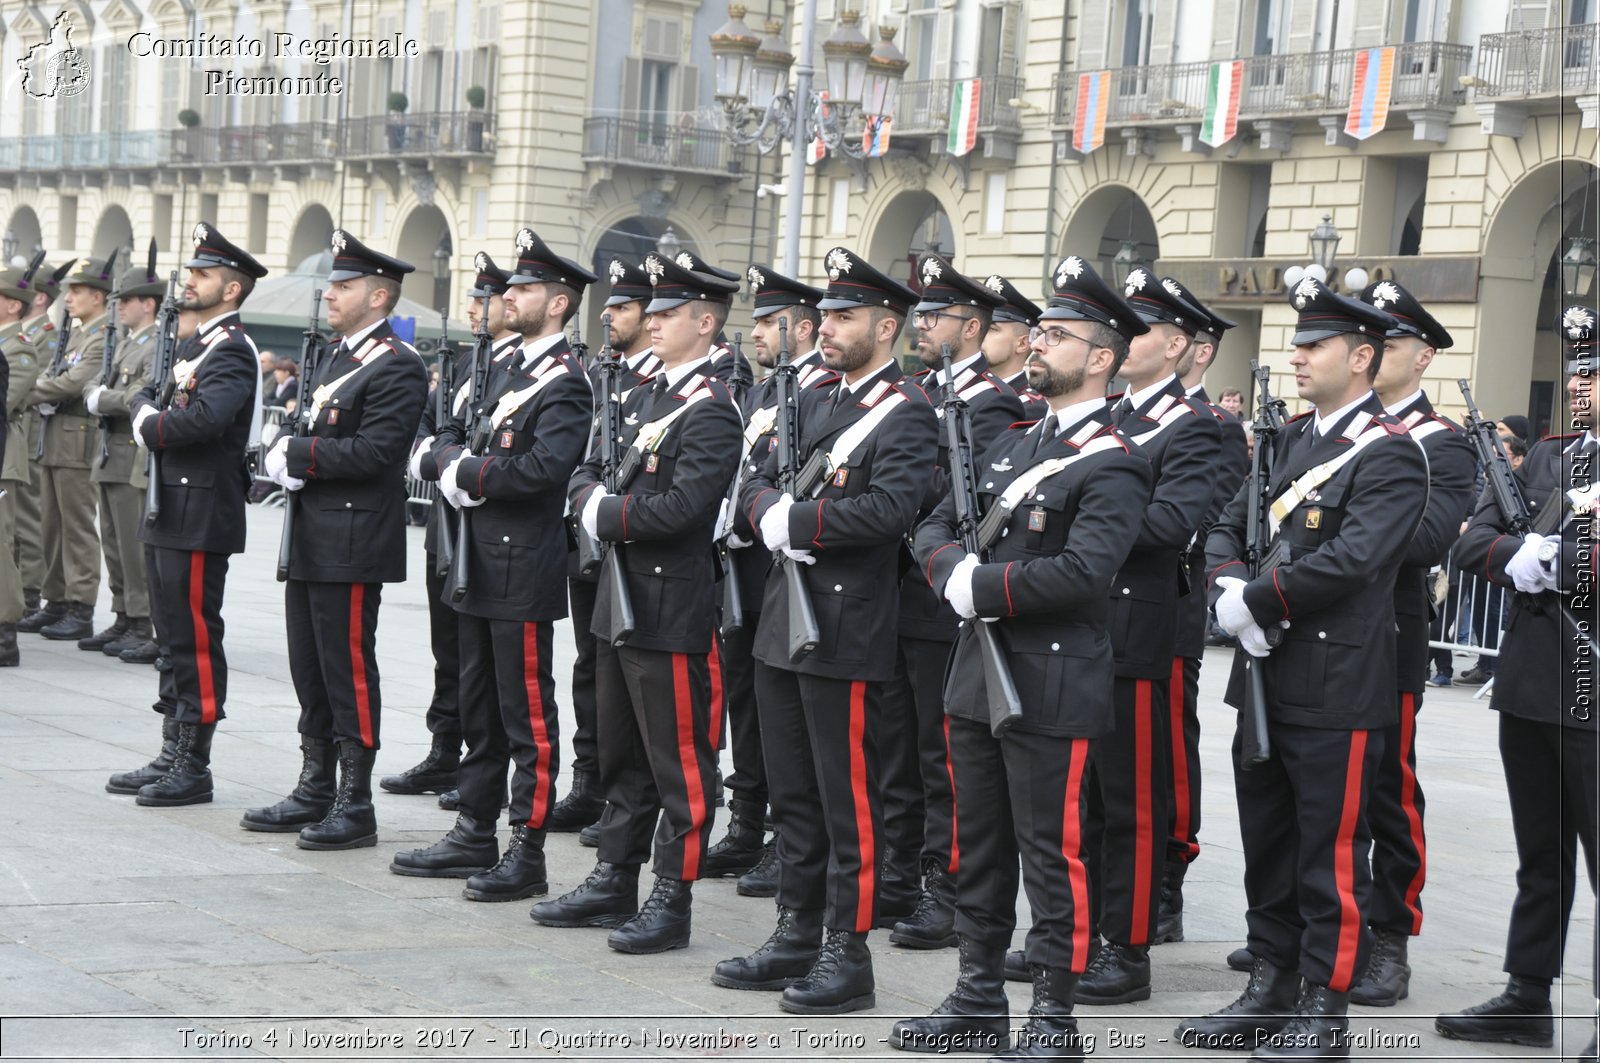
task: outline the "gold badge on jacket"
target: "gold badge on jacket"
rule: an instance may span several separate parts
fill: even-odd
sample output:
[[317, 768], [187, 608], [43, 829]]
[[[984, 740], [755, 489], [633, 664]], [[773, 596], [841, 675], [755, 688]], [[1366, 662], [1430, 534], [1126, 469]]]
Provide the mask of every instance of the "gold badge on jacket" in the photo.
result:
[[501, 450], [509, 450], [513, 448], [514, 434], [513, 430], [503, 430], [500, 435], [499, 445]]
[[1305, 528], [1308, 530], [1315, 530], [1320, 529], [1322, 521], [1322, 510], [1318, 507], [1313, 507], [1307, 511], [1305, 519]]
[[1028, 531], [1036, 533], [1040, 533], [1044, 531], [1046, 526], [1046, 511], [1041, 508], [1034, 508], [1029, 511], [1028, 522]]
[[646, 473], [653, 474], [657, 472], [659, 465], [659, 458], [657, 454], [653, 452], [648, 455], [645, 463], [644, 470]]
[[845, 487], [848, 479], [849, 472], [849, 468], [841, 468], [835, 474], [832, 481], [833, 486], [841, 489]]

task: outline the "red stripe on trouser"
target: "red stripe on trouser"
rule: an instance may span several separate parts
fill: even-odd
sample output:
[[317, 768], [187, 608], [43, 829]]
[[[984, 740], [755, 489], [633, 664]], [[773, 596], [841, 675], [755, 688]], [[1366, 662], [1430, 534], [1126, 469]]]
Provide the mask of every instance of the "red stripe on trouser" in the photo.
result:
[[699, 877], [701, 857], [701, 832], [706, 820], [706, 799], [700, 778], [700, 767], [695, 748], [691, 690], [687, 656], [680, 653], [672, 654], [677, 745], [684, 781], [691, 826], [684, 839], [684, 857], [681, 875], [683, 881], [693, 881]]
[[959, 866], [958, 820], [955, 797], [955, 782], [950, 750], [949, 717], [945, 716], [943, 724], [945, 764], [949, 778], [951, 793], [951, 853], [947, 871], [952, 874], [958, 873]]
[[1149, 680], [1135, 680], [1134, 744], [1135, 766], [1135, 818], [1134, 863], [1131, 904], [1132, 916], [1128, 943], [1134, 946], [1145, 945], [1148, 940], [1151, 897], [1150, 878], [1152, 873], [1151, 854], [1155, 829], [1151, 809], [1151, 775], [1152, 737], [1151, 733], [1152, 685]]
[[867, 784], [864, 745], [866, 682], [854, 680], [851, 684], [850, 700], [849, 739], [850, 773], [859, 858], [856, 932], [869, 932], [874, 920], [876, 858], [874, 833]]
[[202, 724], [215, 724], [218, 719], [209, 631], [204, 612], [205, 556], [203, 551], [192, 551], [191, 556], [189, 602], [194, 639]]
[[1363, 764], [1368, 732], [1355, 730], [1351, 736], [1343, 803], [1334, 854], [1335, 885], [1340, 907], [1340, 922], [1337, 949], [1328, 988], [1340, 993], [1348, 991], [1353, 978], [1362, 927], [1362, 922], [1354, 893], [1354, 838], [1361, 811]]
[[712, 737], [712, 747], [720, 750], [722, 742], [722, 715], [724, 708], [722, 679], [717, 634], [713, 632], [710, 651], [707, 658], [710, 687], [710, 712], [709, 733]]
[[1083, 974], [1088, 959], [1090, 928], [1089, 895], [1086, 869], [1083, 861], [1080, 800], [1088, 747], [1088, 739], [1074, 739], [1070, 745], [1070, 762], [1063, 803], [1062, 855], [1066, 859], [1072, 903], [1073, 920], [1072, 939], [1072, 971], [1076, 974]]
[[354, 693], [362, 744], [369, 749], [374, 747], [368, 687], [365, 673], [366, 667], [362, 645], [364, 629], [363, 622], [364, 584], [351, 584], [349, 624], [349, 646]]
[[1172, 840], [1189, 850], [1189, 839], [1191, 812], [1184, 712], [1186, 695], [1185, 684], [1185, 658], [1175, 656], [1169, 686], [1169, 728], [1171, 736], [1171, 752], [1173, 787], [1172, 797], [1174, 810]]
[[1426, 871], [1425, 837], [1421, 815], [1415, 803], [1417, 785], [1415, 772], [1411, 762], [1415, 738], [1415, 693], [1405, 692], [1402, 696], [1400, 731], [1399, 765], [1401, 776], [1401, 806], [1409, 825], [1411, 840], [1417, 857], [1418, 869], [1406, 889], [1405, 903], [1412, 916], [1411, 935], [1420, 934], [1423, 915], [1417, 902], [1425, 881]]
[[530, 727], [536, 749], [535, 786], [527, 826], [536, 829], [543, 828], [548, 809], [551, 787], [550, 768], [552, 751], [544, 716], [544, 706], [540, 682], [539, 627], [538, 622], [524, 622], [524, 681], [528, 705]]

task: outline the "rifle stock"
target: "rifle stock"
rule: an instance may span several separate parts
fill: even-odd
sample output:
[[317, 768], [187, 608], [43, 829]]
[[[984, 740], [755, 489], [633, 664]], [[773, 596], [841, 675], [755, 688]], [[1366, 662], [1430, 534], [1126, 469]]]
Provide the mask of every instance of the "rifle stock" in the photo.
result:
[[[439, 382], [435, 390], [434, 432], [442, 431], [453, 414], [451, 407], [455, 387], [453, 358], [448, 346], [448, 319], [446, 314], [441, 313], [441, 333], [439, 347]], [[435, 507], [434, 517], [436, 524], [436, 575], [447, 576], [452, 565], [455, 551], [453, 529], [448, 518], [447, 507]]]
[[[308, 325], [302, 336], [301, 363], [303, 386], [296, 409], [292, 437], [307, 437], [313, 428], [310, 422], [311, 395], [310, 390], [317, 382], [322, 338], [318, 329], [322, 291], [318, 289], [313, 292], [312, 305]], [[288, 581], [291, 572], [293, 543], [299, 501], [296, 491], [286, 491], [276, 575], [278, 582]]]
[[[463, 419], [466, 452], [473, 455], [486, 444], [488, 430], [477, 408], [485, 397], [492, 356], [492, 339], [489, 327], [491, 296], [485, 293], [470, 362], [469, 389]], [[451, 603], [460, 603], [469, 590], [471, 541], [469, 509], [463, 505], [457, 513], [452, 557], [447, 576], [447, 593]], [[448, 521], [448, 514], [441, 514], [441, 526]]]
[[[797, 370], [789, 358], [787, 318], [779, 318], [780, 341], [774, 388], [778, 401], [776, 419], [780, 489], [794, 499], [800, 498], [798, 483], [800, 472], [798, 418]], [[797, 664], [817, 648], [821, 637], [809, 588], [800, 566], [781, 553], [774, 553], [774, 562], [783, 574], [788, 601], [787, 620], [788, 626], [787, 645], [790, 662]]]
[[[178, 271], [171, 271], [168, 290], [157, 317], [156, 351], [153, 358], [152, 379], [157, 389], [157, 410], [164, 410], [171, 401], [175, 386], [172, 376], [176, 358], [179, 307], [176, 298]], [[146, 526], [155, 526], [162, 511], [160, 493], [160, 451], [149, 447], [146, 458], [147, 483], [146, 488], [145, 520]]]
[[[1252, 359], [1249, 366], [1257, 384], [1259, 399], [1258, 414], [1251, 428], [1254, 436], [1250, 493], [1247, 514], [1247, 564], [1252, 580], [1266, 570], [1270, 534], [1266, 524], [1270, 503], [1271, 462], [1270, 457], [1272, 443], [1283, 422], [1283, 403], [1271, 395], [1269, 371]], [[1240, 721], [1242, 767], [1249, 769], [1264, 763], [1272, 757], [1267, 718], [1268, 706], [1262, 660], [1246, 654], [1244, 665], [1247, 675], [1246, 702]], [[1282, 631], [1275, 626], [1265, 633], [1270, 646], [1276, 646]]]
[[[102, 355], [102, 372], [100, 382], [102, 387], [109, 388], [114, 379], [116, 350], [118, 343], [117, 318], [120, 295], [121, 277], [116, 277], [107, 305], [108, 325]], [[110, 442], [111, 420], [109, 416], [101, 415], [98, 422], [99, 438], [99, 466], [104, 467], [110, 458]]]

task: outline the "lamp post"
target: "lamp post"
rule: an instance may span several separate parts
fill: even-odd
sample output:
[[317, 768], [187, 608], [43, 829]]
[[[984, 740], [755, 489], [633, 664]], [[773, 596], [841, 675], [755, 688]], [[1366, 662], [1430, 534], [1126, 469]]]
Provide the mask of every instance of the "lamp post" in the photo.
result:
[[4, 233], [3, 239], [0, 239], [0, 256], [9, 266], [11, 258], [16, 254], [18, 243], [17, 236], [13, 229], [7, 228]]
[[1593, 289], [1597, 271], [1596, 256], [1593, 249], [1594, 241], [1587, 237], [1574, 236], [1569, 241], [1567, 250], [1560, 262], [1560, 266], [1564, 297], [1570, 299], [1586, 299]]
[[[816, 0], [801, 0], [801, 47], [791, 55], [778, 32], [782, 25], [768, 22], [766, 38], [757, 39], [743, 21], [744, 6], [729, 5], [730, 21], [711, 36], [719, 102], [723, 103], [728, 134], [736, 145], [755, 144], [761, 154], [771, 154], [785, 139], [790, 142], [785, 209], [784, 273], [799, 276], [799, 242], [806, 174], [805, 146], [820, 138], [826, 147], [857, 161], [864, 156], [859, 136], [846, 131], [857, 111], [866, 115], [891, 113], [866, 108], [894, 103], [905, 64], [889, 34], [876, 50], [859, 31], [859, 12], [846, 11], [823, 47], [829, 82], [828, 98], [812, 91], [816, 22]], [[795, 76], [791, 88], [783, 86], [791, 62]]]
[[682, 248], [681, 240], [669, 223], [656, 242], [656, 249], [662, 257], [670, 260], [675, 258]]
[[1118, 289], [1123, 288], [1130, 273], [1141, 264], [1138, 252], [1138, 243], [1130, 239], [1125, 239], [1120, 242], [1120, 246], [1112, 260], [1112, 272]]
[[[1324, 214], [1321, 221], [1307, 237], [1311, 261], [1304, 266], [1292, 266], [1284, 271], [1283, 280], [1286, 289], [1291, 289], [1308, 275], [1325, 284], [1333, 272], [1337, 249], [1342, 239], [1342, 235], [1332, 222], [1331, 214]], [[1346, 294], [1366, 287], [1370, 276], [1364, 268], [1357, 266], [1346, 271], [1343, 277], [1343, 284]]]
[[447, 312], [449, 305], [450, 291], [449, 261], [452, 249], [449, 233], [445, 232], [431, 255], [431, 260], [433, 269], [434, 309], [441, 313]]

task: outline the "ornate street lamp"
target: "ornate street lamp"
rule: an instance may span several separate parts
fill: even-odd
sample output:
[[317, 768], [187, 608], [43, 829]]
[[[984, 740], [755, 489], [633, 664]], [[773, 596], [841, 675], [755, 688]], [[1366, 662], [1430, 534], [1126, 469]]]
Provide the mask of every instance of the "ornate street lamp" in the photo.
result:
[[880, 39], [868, 58], [866, 84], [862, 105], [863, 113], [873, 116], [894, 115], [898, 101], [898, 90], [909, 62], [894, 42], [897, 28], [885, 25], [879, 27]]
[[1332, 271], [1338, 246], [1342, 238], [1340, 233], [1332, 223], [1331, 214], [1324, 214], [1321, 221], [1314, 229], [1308, 239], [1313, 263], [1321, 267], [1323, 274], [1318, 280], [1324, 280]]
[[740, 4], [729, 4], [729, 21], [711, 35], [711, 39], [715, 76], [715, 94], [726, 106], [729, 102], [742, 103], [751, 97], [750, 81], [754, 71], [756, 58], [761, 41], [743, 21], [748, 8]]
[[795, 58], [782, 34], [782, 22], [769, 19], [765, 24], [766, 36], [761, 40], [755, 55], [748, 102], [752, 109], [764, 111], [786, 90], [789, 70]]
[[656, 241], [656, 248], [659, 254], [667, 259], [675, 259], [682, 248], [682, 242], [670, 224]]
[[1138, 252], [1138, 243], [1130, 239], [1125, 239], [1120, 242], [1119, 249], [1112, 259], [1112, 272], [1118, 289], [1123, 288], [1130, 273], [1142, 264]]
[[844, 10], [833, 32], [823, 43], [830, 107], [837, 107], [847, 113], [861, 106], [869, 57], [874, 49], [859, 28], [860, 12], [852, 10]]
[[17, 251], [18, 241], [14, 229], [7, 228], [4, 233], [3, 239], [0, 239], [0, 258], [8, 264]]
[[1597, 270], [1597, 260], [1593, 249], [1594, 241], [1586, 237], [1576, 236], [1569, 240], [1568, 247], [1560, 262], [1560, 266], [1564, 296], [1569, 299], [1586, 299], [1593, 289]]

